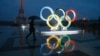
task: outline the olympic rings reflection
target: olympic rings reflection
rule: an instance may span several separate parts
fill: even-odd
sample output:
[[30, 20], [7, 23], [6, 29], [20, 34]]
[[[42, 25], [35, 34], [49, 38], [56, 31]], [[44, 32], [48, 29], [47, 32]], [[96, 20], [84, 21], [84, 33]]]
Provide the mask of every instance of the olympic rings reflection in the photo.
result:
[[52, 49], [50, 42], [51, 39], [56, 39], [57, 40], [57, 44], [54, 46], [54, 50], [55, 49], [59, 47], [60, 39], [56, 36], [51, 36], [47, 39], [46, 43], [48, 48], [51, 49]]
[[[74, 41], [70, 39], [70, 37], [68, 35], [59, 36], [59, 37], [54, 35], [47, 38], [46, 43], [41, 45], [40, 51], [42, 55], [50, 55], [53, 51], [54, 50], [57, 49], [60, 46], [61, 47], [61, 50], [60, 51], [57, 51], [57, 53], [61, 53], [62, 51], [66, 51], [66, 52], [73, 51], [75, 47], [75, 42]], [[49, 49], [51, 50], [48, 53], [43, 53], [43, 47], [46, 46]], [[53, 45], [49, 42], [52, 41], [52, 39], [56, 39], [57, 41], [56, 43], [53, 43]], [[62, 41], [65, 38], [67, 39], [66, 42], [64, 43]], [[70, 46], [70, 43], [72, 45], [72, 48], [71, 49], [68, 49], [69, 46]], [[59, 38], [60, 37], [60, 38]], [[62, 43], [63, 43], [63, 44]]]
[[[63, 48], [67, 48], [69, 45], [70, 44], [70, 37], [68, 35], [65, 35], [60, 37], [60, 45], [61, 45], [61, 47], [63, 47]], [[67, 39], [69, 40], [65, 42], [65, 44], [62, 44], [62, 39], [66, 38]], [[66, 44], [66, 45], [65, 45]]]
[[[70, 43], [72, 44], [72, 48], [71, 49], [65, 48], [66, 53], [67, 52], [70, 52], [74, 50], [75, 48], [75, 44], [74, 40], [71, 40]], [[67, 42], [66, 44], [65, 42], [64, 46], [68, 46]]]
[[[59, 27], [60, 26], [67, 29], [67, 27], [68, 29], [71, 24], [72, 21], [73, 23], [76, 19], [76, 14], [75, 10], [71, 9], [68, 9], [65, 14], [65, 11], [63, 9], [59, 8], [54, 11], [51, 7], [46, 6], [42, 8], [40, 12], [40, 17], [44, 22], [45, 20], [47, 24], [51, 29], [55, 29]], [[48, 16], [46, 17], [48, 18], [44, 18], [42, 14], [44, 13], [42, 12], [46, 9], [47, 9], [52, 13]], [[54, 26], [50, 24], [50, 21], [54, 18], [57, 22], [55, 26]], [[63, 14], [60, 18], [56, 13], [58, 10], [62, 12]], [[68, 23], [65, 27], [62, 23], [62, 22], [65, 18], [67, 22], [68, 20]], [[73, 15], [73, 16], [72, 20], [69, 15], [68, 15], [71, 11]]]
[[50, 55], [53, 51], [53, 46], [52, 49], [47, 53], [43, 53], [43, 47], [47, 44], [45, 43], [43, 44], [42, 44], [40, 49], [40, 53], [44, 55]]

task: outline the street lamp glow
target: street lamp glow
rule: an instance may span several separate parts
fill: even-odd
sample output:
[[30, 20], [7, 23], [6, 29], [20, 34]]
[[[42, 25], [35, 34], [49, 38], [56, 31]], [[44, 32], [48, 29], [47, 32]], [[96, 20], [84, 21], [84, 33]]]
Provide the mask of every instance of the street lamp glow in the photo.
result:
[[23, 31], [25, 30], [26, 26], [24, 25], [21, 26], [21, 27]]

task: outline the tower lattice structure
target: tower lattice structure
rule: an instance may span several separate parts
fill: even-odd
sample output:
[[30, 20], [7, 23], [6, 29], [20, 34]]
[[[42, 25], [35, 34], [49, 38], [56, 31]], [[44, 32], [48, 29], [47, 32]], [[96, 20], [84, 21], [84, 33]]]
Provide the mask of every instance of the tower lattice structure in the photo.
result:
[[18, 14], [15, 21], [15, 24], [26, 24], [24, 25], [28, 24], [28, 21], [25, 15], [24, 9], [23, 6], [23, 0], [20, 0], [20, 8], [18, 12]]

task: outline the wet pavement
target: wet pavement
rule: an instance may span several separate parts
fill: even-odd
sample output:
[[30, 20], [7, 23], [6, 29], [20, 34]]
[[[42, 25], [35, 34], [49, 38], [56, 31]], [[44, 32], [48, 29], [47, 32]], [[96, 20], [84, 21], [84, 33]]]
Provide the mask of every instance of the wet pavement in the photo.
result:
[[[33, 38], [32, 34], [26, 41], [25, 36], [29, 33], [27, 28], [24, 32], [21, 33], [23, 34], [19, 34], [19, 31], [17, 27], [5, 26], [0, 26], [0, 56], [43, 56], [40, 52], [41, 44], [43, 44], [47, 41], [45, 40], [50, 36], [43, 36], [38, 33], [36, 33], [36, 36], [37, 40], [35, 41], [32, 40], [32, 36]], [[100, 56], [100, 39], [96, 38], [93, 34], [86, 32], [84, 33], [80, 32], [79, 34], [73, 35], [69, 35], [71, 39], [75, 41], [75, 49], [73, 51], [69, 52], [64, 51], [61, 53], [60, 54], [56, 53], [57, 51], [57, 49], [53, 51], [53, 53], [48, 56]], [[50, 29], [45, 26], [43, 26], [39, 27], [41, 26], [37, 26], [35, 27], [37, 32], [49, 30]], [[81, 29], [73, 27], [70, 27], [69, 30], [81, 30]], [[47, 49], [43, 49], [43, 50], [47, 50], [48, 51]]]

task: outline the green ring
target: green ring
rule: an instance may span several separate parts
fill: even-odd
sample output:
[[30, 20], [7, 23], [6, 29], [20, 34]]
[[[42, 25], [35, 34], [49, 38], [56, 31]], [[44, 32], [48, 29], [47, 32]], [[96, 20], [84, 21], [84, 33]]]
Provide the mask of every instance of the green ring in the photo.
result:
[[[69, 46], [70, 43], [70, 37], [68, 35], [65, 35], [60, 37], [60, 45], [62, 48], [67, 48]], [[66, 39], [68, 39], [68, 41], [65, 42], [69, 44], [67, 46], [65, 46], [62, 44], [62, 39], [66, 37]], [[69, 43], [68, 42], [69, 42]], [[64, 44], [65, 44], [65, 43]]]
[[[71, 23], [71, 21], [68, 21], [68, 23], [65, 27], [62, 23], [62, 22], [65, 18], [65, 16], [63, 16], [59, 19], [61, 19], [60, 22], [60, 26], [64, 28], [68, 28], [67, 29], [70, 27]], [[69, 15], [68, 17], [67, 15], [68, 19], [70, 19]]]

